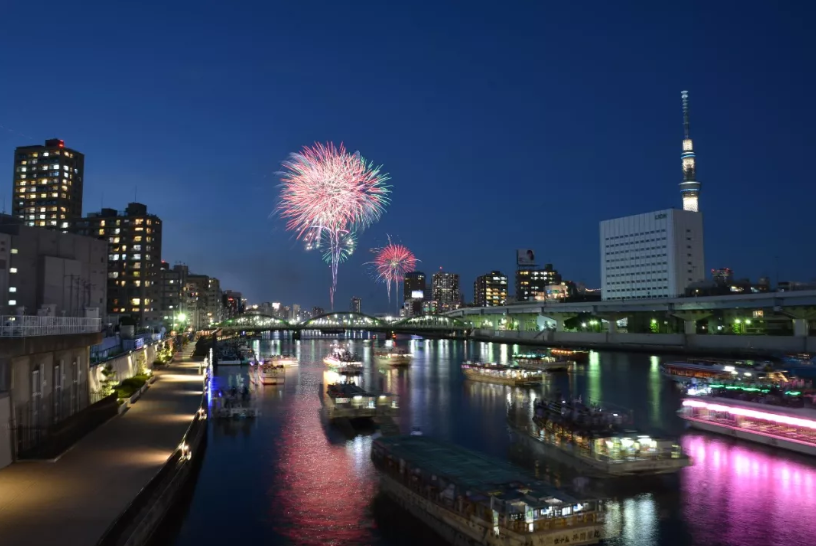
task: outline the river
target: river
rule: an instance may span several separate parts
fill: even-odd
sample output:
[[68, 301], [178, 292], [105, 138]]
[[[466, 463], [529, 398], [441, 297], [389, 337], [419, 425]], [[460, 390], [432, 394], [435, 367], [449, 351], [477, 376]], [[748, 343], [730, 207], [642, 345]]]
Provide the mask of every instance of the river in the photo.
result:
[[[301, 365], [287, 370], [285, 386], [266, 386], [256, 394], [263, 414], [258, 419], [234, 422], [213, 421], [197, 484], [154, 541], [158, 544], [197, 546], [204, 544], [327, 545], [433, 545], [441, 543], [420, 525], [406, 519], [398, 507], [377, 495], [377, 475], [370, 461], [371, 436], [353, 436], [323, 423], [319, 396], [323, 383], [332, 379], [321, 360], [328, 352], [329, 340], [261, 340], [256, 346], [262, 354], [296, 352]], [[614, 498], [609, 516], [621, 533], [604, 544], [627, 546], [753, 546], [812, 544], [812, 519], [816, 511], [816, 462], [802, 456], [707, 433], [688, 431], [676, 414], [680, 401], [679, 391], [659, 374], [660, 357], [639, 354], [593, 352], [588, 363], [577, 367], [572, 373], [552, 374], [533, 392], [544, 397], [558, 391], [631, 408], [636, 424], [645, 429], [682, 436], [682, 445], [694, 459], [694, 466], [681, 471], [677, 479], [654, 487], [606, 485], [604, 490]], [[507, 427], [508, 402], [530, 399], [530, 390], [465, 381], [459, 367], [465, 358], [504, 362], [523, 347], [475, 342], [406, 339], [397, 342], [414, 352], [411, 368], [378, 370], [370, 348], [357, 341], [352, 343], [366, 362], [362, 385], [400, 395], [399, 422], [404, 433], [419, 425], [425, 435], [437, 437], [519, 464], [552, 481], [570, 480], [575, 473], [543, 459], [529, 441], [519, 437]], [[238, 370], [228, 373], [222, 369], [219, 379], [224, 385], [237, 380]]]

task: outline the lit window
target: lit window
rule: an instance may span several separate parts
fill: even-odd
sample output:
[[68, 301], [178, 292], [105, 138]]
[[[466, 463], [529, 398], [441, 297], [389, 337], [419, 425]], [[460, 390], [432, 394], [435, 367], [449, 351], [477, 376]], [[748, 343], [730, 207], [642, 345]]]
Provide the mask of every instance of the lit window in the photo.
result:
[[9, 287], [9, 292], [15, 293], [17, 291], [16, 287]]
[[16, 254], [18, 253], [18, 249], [14, 248], [11, 249], [11, 254]]
[[15, 305], [17, 304], [16, 300], [9, 300], [9, 305]]
[[17, 273], [17, 268], [12, 267], [9, 271], [13, 274], [13, 273]]
[[43, 152], [43, 157], [47, 157], [49, 156], [49, 152]]
[[132, 298], [131, 300], [131, 304], [134, 305], [139, 305], [141, 301], [140, 298]]

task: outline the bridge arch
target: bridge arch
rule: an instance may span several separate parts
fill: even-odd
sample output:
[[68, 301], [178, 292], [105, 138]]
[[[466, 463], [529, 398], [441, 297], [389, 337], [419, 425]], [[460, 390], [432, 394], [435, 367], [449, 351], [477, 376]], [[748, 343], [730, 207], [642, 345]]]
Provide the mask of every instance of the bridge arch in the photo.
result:
[[470, 328], [470, 324], [457, 318], [438, 315], [426, 315], [428, 316], [411, 317], [403, 319], [394, 323], [393, 326], [408, 327], [414, 326], [425, 327], [429, 326], [436, 327], [449, 327], [457, 329]]
[[315, 316], [299, 324], [301, 328], [307, 329], [310, 327], [335, 327], [340, 328], [347, 327], [382, 326], [386, 324], [382, 319], [361, 313], [348, 311], [346, 312], [330, 312]]
[[246, 313], [235, 318], [226, 320], [216, 325], [221, 328], [261, 328], [265, 327], [276, 328], [290, 328], [291, 324], [286, 320], [259, 313]]

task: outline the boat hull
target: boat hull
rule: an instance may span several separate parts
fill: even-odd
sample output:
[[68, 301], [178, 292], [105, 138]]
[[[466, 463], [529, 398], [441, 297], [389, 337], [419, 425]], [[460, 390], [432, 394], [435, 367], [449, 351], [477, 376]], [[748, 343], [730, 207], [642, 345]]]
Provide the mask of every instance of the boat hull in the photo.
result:
[[514, 386], [522, 386], [527, 385], [540, 384], [544, 378], [541, 377], [525, 378], [514, 378], [490, 376], [481, 374], [467, 370], [465, 370], [465, 377], [470, 380], [481, 382]]
[[528, 430], [517, 429], [518, 433], [528, 437], [540, 447], [546, 456], [552, 456], [559, 461], [598, 478], [617, 477], [650, 476], [673, 474], [686, 467], [691, 466], [692, 462], [690, 458], [686, 458], [612, 462], [581, 455], [573, 447], [562, 443], [561, 445], [546, 440], [547, 436], [543, 439], [533, 434]]
[[402, 366], [407, 366], [411, 365], [412, 357], [409, 356], [405, 357], [397, 356], [399, 357], [377, 356], [377, 359], [379, 363], [397, 367]]
[[386, 475], [380, 474], [380, 489], [401, 506], [424, 523], [451, 544], [458, 546], [547, 546], [558, 544], [588, 545], [597, 543], [606, 536], [603, 524], [596, 524], [568, 530], [558, 530], [545, 534], [525, 535], [504, 531], [500, 536], [496, 536], [482, 523], [472, 518], [470, 519], [445, 509], [429, 501]]
[[801, 442], [791, 439], [783, 438], [745, 429], [733, 427], [719, 423], [699, 419], [692, 417], [681, 415], [682, 418], [689, 422], [690, 426], [696, 429], [728, 436], [761, 444], [780, 448], [812, 456], [816, 456], [816, 445]]

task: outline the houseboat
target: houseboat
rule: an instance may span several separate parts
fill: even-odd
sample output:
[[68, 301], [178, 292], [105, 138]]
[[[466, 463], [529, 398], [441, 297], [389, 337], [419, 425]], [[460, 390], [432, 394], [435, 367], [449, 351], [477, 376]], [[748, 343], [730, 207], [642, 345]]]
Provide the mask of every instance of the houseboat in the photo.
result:
[[492, 363], [480, 363], [465, 361], [461, 367], [466, 378], [475, 381], [516, 386], [531, 385], [541, 383], [543, 379], [543, 371], [538, 369], [505, 366]]
[[422, 435], [379, 437], [372, 443], [372, 460], [379, 472], [381, 489], [406, 510], [422, 521], [450, 544], [460, 545], [509, 546], [531, 546], [561, 544], [582, 545], [596, 544], [607, 537], [605, 522], [605, 501], [578, 497], [539, 480], [520, 468], [454, 445], [437, 441]]
[[651, 436], [635, 429], [631, 425], [628, 411], [607, 409], [598, 404], [584, 404], [580, 399], [569, 401], [555, 399], [539, 401], [535, 406], [535, 414], [526, 431], [533, 439], [551, 448], [554, 453], [565, 455], [557, 458], [563, 461], [599, 477], [612, 477], [654, 475], [674, 473], [692, 464], [691, 458], [683, 452], [677, 439]]
[[328, 356], [324, 358], [324, 363], [333, 368], [345, 368], [362, 367], [363, 363], [361, 359], [348, 348], [337, 345], [332, 347], [332, 351]]
[[566, 371], [575, 363], [569, 360], [541, 353], [524, 353], [522, 354], [514, 354], [512, 359], [520, 366], [547, 371]]
[[393, 366], [407, 366], [411, 364], [413, 356], [408, 350], [396, 347], [392, 347], [389, 351], [379, 351], [375, 352], [375, 356], [378, 362], [382, 364], [387, 364]]
[[552, 356], [557, 358], [561, 358], [581, 364], [589, 362], [589, 351], [585, 350], [581, 350], [560, 348], [553, 348], [549, 351]]
[[778, 389], [765, 392], [737, 392], [733, 390], [714, 389], [709, 396], [683, 398], [680, 415], [693, 428], [731, 436], [741, 439], [789, 450], [808, 455], [816, 455], [816, 409], [807, 406], [801, 391], [782, 390]]
[[371, 393], [352, 383], [336, 383], [329, 384], [321, 399], [329, 421], [337, 419], [362, 420], [373, 420], [379, 417], [394, 417], [398, 408], [397, 396], [391, 394], [383, 393]]
[[285, 382], [285, 367], [271, 360], [268, 360], [255, 367], [255, 374], [258, 383], [265, 385], [270, 385], [281, 384]]

